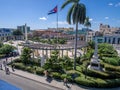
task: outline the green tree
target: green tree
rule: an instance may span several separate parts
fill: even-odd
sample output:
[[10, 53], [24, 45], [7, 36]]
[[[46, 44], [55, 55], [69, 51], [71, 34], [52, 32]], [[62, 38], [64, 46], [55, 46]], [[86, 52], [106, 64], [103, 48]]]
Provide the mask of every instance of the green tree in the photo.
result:
[[17, 36], [22, 35], [24, 34], [19, 30], [18, 29], [14, 31], [13, 30], [13, 35]]
[[54, 71], [60, 71], [61, 69], [61, 65], [60, 67], [58, 56], [59, 56], [59, 52], [60, 51], [57, 50], [53, 51], [50, 57], [47, 61], [43, 67], [46, 69], [52, 69]]
[[67, 57], [69, 56], [64, 56], [63, 58], [64, 62], [63, 60], [63, 65], [62, 65], [66, 70], [68, 70], [66, 69], [71, 67], [72, 69], [73, 64], [71, 63], [73, 63], [71, 59], [72, 58]]
[[31, 57], [32, 50], [30, 48], [26, 47], [24, 47], [22, 53], [20, 57], [23, 63], [25, 64], [29, 64], [30, 61], [29, 61]]
[[6, 55], [12, 52], [12, 51], [16, 48], [10, 45], [6, 44], [4, 45], [0, 48], [0, 54], [6, 54]]
[[76, 24], [76, 28], [75, 39], [75, 49], [74, 62], [74, 69], [76, 69], [76, 63], [77, 49], [77, 38], [78, 28], [78, 24], [84, 24], [86, 16], [86, 8], [84, 4], [83, 3], [79, 3], [80, 0], [66, 0], [63, 4], [61, 8], [62, 9], [68, 5], [68, 4], [72, 4], [72, 5], [68, 12], [67, 17], [67, 21], [70, 25], [72, 20], [73, 24]]

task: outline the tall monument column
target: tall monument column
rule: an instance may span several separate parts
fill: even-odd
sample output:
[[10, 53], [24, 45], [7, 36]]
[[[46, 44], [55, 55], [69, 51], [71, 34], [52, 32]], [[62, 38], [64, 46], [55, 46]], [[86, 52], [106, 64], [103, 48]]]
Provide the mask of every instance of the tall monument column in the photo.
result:
[[25, 22], [25, 42], [28, 43], [28, 39], [27, 30], [27, 24]]
[[91, 58], [90, 65], [87, 67], [90, 69], [98, 70], [102, 70], [102, 68], [100, 66], [100, 61], [98, 57], [98, 41], [96, 36], [95, 39], [95, 49], [93, 57]]

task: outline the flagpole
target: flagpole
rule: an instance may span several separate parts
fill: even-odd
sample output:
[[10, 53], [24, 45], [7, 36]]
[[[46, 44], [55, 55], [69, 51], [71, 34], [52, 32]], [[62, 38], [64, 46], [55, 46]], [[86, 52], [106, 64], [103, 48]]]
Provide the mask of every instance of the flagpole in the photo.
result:
[[[56, 21], [56, 26], [57, 24], [56, 28], [57, 32], [58, 32], [58, 4], [57, 7], [57, 13], [56, 18], [57, 16]], [[57, 36], [57, 45], [58, 43], [58, 34]]]
[[[57, 31], [58, 29], [58, 10], [57, 11], [57, 21], [56, 19], [57, 23]], [[57, 4], [57, 10], [58, 8], [58, 6]]]

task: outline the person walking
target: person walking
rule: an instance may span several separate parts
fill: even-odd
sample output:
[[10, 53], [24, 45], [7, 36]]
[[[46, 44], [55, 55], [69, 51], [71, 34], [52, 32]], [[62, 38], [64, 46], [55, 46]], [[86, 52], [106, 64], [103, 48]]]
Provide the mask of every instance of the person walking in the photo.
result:
[[0, 70], [4, 70], [2, 68], [2, 64], [0, 64]]
[[14, 70], [15, 66], [14, 64], [10, 65], [12, 66], [12, 70], [14, 73], [15, 69]]
[[63, 78], [65, 79], [63, 81], [65, 86], [67, 86], [67, 78]]
[[10, 75], [8, 74], [10, 74], [9, 68], [6, 68], [6, 74]]
[[6, 65], [6, 61], [3, 61], [3, 64], [5, 68], [5, 72], [7, 67]]
[[6, 63], [8, 63], [8, 58], [6, 58]]

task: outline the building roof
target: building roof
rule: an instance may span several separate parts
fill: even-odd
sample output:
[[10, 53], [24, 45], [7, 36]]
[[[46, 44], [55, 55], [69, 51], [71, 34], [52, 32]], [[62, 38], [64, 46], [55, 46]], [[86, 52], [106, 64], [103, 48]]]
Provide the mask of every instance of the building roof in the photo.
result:
[[[80, 30], [78, 30], [78, 34], [86, 34], [86, 31]], [[74, 32], [76, 31], [70, 31], [66, 32], [66, 33], [71, 35], [76, 33]]]

